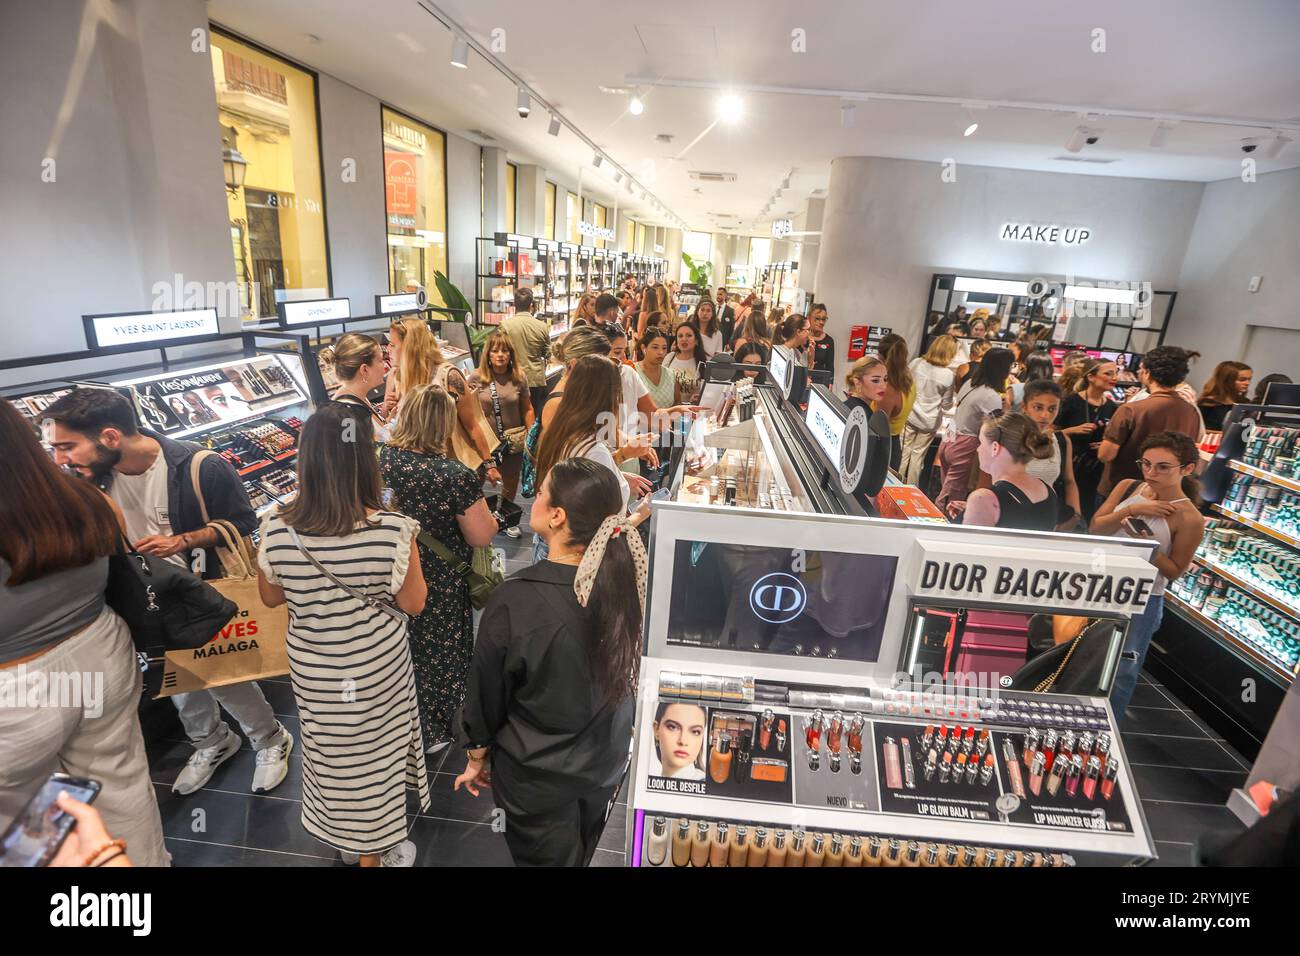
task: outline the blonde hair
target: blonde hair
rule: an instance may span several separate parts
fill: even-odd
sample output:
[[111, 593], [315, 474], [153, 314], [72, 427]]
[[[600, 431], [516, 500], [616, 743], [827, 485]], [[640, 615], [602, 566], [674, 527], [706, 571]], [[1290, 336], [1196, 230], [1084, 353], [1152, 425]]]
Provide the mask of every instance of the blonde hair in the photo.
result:
[[597, 355], [608, 358], [611, 348], [611, 340], [604, 332], [591, 326], [576, 326], [552, 346], [552, 356], [559, 362], [566, 365], [588, 355]]
[[857, 360], [847, 373], [845, 380], [846, 388], [851, 391], [859, 379], [866, 375], [869, 370], [878, 366], [883, 370], [884, 374], [888, 377], [888, 368], [885, 362], [879, 357], [875, 355], [868, 355]]
[[980, 339], [973, 342], [970, 348], [970, 357], [972, 361], [980, 360], [993, 346], [988, 340]]
[[498, 331], [491, 334], [483, 345], [478, 368], [478, 373], [485, 383], [491, 381], [494, 374], [489, 354], [498, 346], [504, 346], [509, 353], [510, 359], [507, 372], [512, 381], [521, 386], [525, 385], [525, 378], [517, 360], [515, 351], [507, 335], [503, 332]]
[[339, 381], [350, 381], [356, 377], [362, 365], [380, 363], [379, 344], [372, 336], [354, 332], [348, 332], [339, 338], [335, 343], [320, 350], [318, 356], [321, 366], [332, 369]]
[[454, 400], [441, 386], [420, 383], [409, 390], [400, 401], [396, 423], [388, 442], [395, 446], [420, 453], [446, 455], [456, 419]]
[[389, 332], [402, 342], [400, 364], [397, 370], [397, 390], [400, 397], [416, 385], [431, 383], [435, 369], [446, 361], [432, 332], [423, 320], [415, 317], [409, 317], [391, 324]]
[[955, 338], [947, 334], [942, 334], [933, 340], [924, 355], [925, 361], [934, 366], [941, 367], [947, 367], [956, 355], [958, 348], [958, 344]]

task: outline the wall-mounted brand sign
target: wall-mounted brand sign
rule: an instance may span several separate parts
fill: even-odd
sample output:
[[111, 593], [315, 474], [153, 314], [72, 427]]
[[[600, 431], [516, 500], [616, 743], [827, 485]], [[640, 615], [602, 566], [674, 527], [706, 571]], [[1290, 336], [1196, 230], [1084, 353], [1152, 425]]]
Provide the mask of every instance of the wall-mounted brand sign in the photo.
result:
[[1107, 554], [1099, 561], [1089, 552], [1076, 553], [1005, 547], [948, 544], [923, 538], [917, 542], [923, 551], [920, 574], [912, 591], [919, 596], [1037, 608], [1056, 608], [1084, 613], [1118, 613], [1130, 616], [1142, 613], [1155, 585], [1156, 569], [1142, 557]]
[[749, 597], [751, 609], [758, 618], [773, 625], [791, 622], [801, 614], [807, 604], [807, 593], [803, 584], [798, 577], [784, 572], [775, 572], [760, 577], [752, 586]]
[[427, 293], [422, 289], [414, 293], [386, 294], [376, 294], [375, 299], [375, 311], [377, 315], [384, 315], [420, 311], [427, 307]]
[[191, 339], [220, 333], [216, 308], [164, 312], [148, 312], [83, 316], [87, 347], [93, 350], [134, 346], [175, 339]]
[[1050, 224], [1045, 225], [1009, 222], [1002, 226], [999, 236], [1002, 240], [1069, 246], [1080, 246], [1088, 240], [1091, 234], [1090, 227], [1073, 227]]
[[612, 241], [615, 237], [614, 230], [606, 227], [600, 227], [583, 221], [579, 221], [578, 226], [578, 232], [582, 235]]
[[344, 321], [350, 318], [350, 298], [341, 298], [291, 301], [283, 301], [277, 304], [277, 312], [281, 327]]
[[773, 238], [780, 238], [790, 234], [793, 230], [793, 224], [791, 219], [780, 219], [773, 221], [771, 232]]

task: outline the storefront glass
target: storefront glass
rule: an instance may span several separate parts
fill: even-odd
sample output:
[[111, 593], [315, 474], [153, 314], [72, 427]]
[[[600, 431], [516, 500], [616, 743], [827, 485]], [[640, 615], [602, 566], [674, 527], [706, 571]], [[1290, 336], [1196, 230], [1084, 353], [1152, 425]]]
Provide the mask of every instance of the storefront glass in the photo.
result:
[[447, 270], [445, 140], [443, 133], [383, 106], [382, 115], [385, 173], [385, 195], [390, 292], [414, 292], [424, 288], [431, 304], [444, 304], [436, 285], [434, 272]]
[[242, 314], [246, 320], [274, 315], [279, 300], [324, 298], [330, 296], [314, 75], [213, 30], [211, 56], [225, 168], [234, 179], [226, 187], [232, 246]]

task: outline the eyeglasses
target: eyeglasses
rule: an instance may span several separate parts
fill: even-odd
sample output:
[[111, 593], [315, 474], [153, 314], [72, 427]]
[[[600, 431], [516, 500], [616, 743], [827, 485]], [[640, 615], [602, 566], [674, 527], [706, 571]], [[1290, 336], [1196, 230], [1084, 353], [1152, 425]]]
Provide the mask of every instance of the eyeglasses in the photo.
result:
[[1178, 469], [1183, 466], [1174, 463], [1160, 462], [1153, 462], [1144, 458], [1135, 462], [1142, 471], [1154, 471], [1160, 474], [1167, 474]]

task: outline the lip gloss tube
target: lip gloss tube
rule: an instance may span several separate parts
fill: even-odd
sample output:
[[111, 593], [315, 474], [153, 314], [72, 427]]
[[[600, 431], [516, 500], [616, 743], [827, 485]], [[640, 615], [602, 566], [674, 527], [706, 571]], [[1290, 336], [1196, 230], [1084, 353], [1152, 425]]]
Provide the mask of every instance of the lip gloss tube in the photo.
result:
[[[980, 786], [987, 786], [991, 781], [995, 771], [995, 760], [992, 752], [985, 755], [982, 767], [979, 774], [979, 782]], [[1018, 773], [1018, 765], [1016, 767]]]
[[940, 762], [939, 773], [939, 782], [942, 784], [947, 783], [953, 766], [952, 753], [945, 751]]
[[1063, 759], [1059, 756], [1053, 763], [1052, 769], [1049, 773], [1046, 783], [1046, 788], [1049, 795], [1055, 796], [1059, 791], [1070, 763], [1069, 759]]
[[843, 716], [841, 712], [835, 711], [830, 720], [827, 738], [827, 744], [828, 748], [832, 753], [836, 754], [840, 753], [844, 723]]
[[1046, 754], [1042, 751], [1038, 751], [1035, 755], [1029, 773], [1029, 779], [1028, 784], [1030, 792], [1036, 796], [1040, 795], [1042, 787], [1044, 774], [1046, 765]]
[[773, 711], [769, 709], [763, 711], [761, 722], [759, 738], [760, 749], [764, 751], [769, 750], [775, 717]]
[[862, 748], [862, 734], [865, 724], [865, 719], [863, 715], [859, 713], [855, 713], [849, 724], [848, 739], [848, 747], [851, 753], [860, 755]]
[[883, 747], [886, 773], [886, 786], [891, 789], [901, 789], [903, 785], [898, 748], [893, 737], [886, 737]]
[[1066, 774], [1065, 787], [1067, 796], [1072, 798], [1076, 796], [1079, 786], [1082, 769], [1082, 756], [1075, 754], [1066, 770]]
[[903, 736], [900, 740], [901, 760], [905, 787], [914, 790], [916, 786], [914, 770], [912, 759], [910, 741], [907, 736]]
[[1109, 735], [1105, 733], [1100, 733], [1094, 746], [1094, 754], [1100, 758], [1103, 772], [1110, 758], [1111, 742]]
[[1101, 770], [1100, 758], [1094, 754], [1089, 758], [1082, 784], [1084, 797], [1090, 801], [1095, 799], [1097, 786]]
[[952, 783], [961, 783], [964, 779], [967, 766], [967, 755], [964, 753], [958, 753], [953, 768]]
[[1045, 755], [1045, 763], [1044, 772], [1050, 772], [1055, 760], [1058, 738], [1057, 732], [1053, 729], [1048, 728], [1043, 735], [1039, 751]]
[[777, 732], [776, 736], [778, 752], [784, 752], [786, 748], [786, 741], [787, 737], [786, 730], [786, 723], [784, 719], [780, 719], [777, 724]]
[[1079, 736], [1076, 745], [1075, 752], [1083, 757], [1086, 762], [1092, 754], [1095, 739], [1092, 733], [1088, 732], [1082, 732]]
[[1041, 739], [1041, 734], [1037, 729], [1030, 727], [1025, 737], [1022, 755], [1024, 766], [1028, 769], [1032, 763], [1033, 757], [1040, 747]]
[[923, 773], [924, 779], [928, 782], [933, 779], [935, 773], [938, 768], [938, 754], [936, 750], [931, 748], [926, 757], [923, 767]]
[[821, 734], [824, 724], [823, 712], [819, 709], [814, 711], [806, 726], [806, 741], [808, 749], [812, 752], [819, 751]]
[[1114, 793], [1117, 783], [1117, 778], [1120, 767], [1119, 761], [1112, 757], [1106, 764], [1100, 787], [1103, 800], [1110, 800]]
[[1016, 757], [1013, 745], [1009, 737], [1004, 742], [1003, 751], [1010, 785], [1014, 794], [1022, 799], [1026, 797], [1020, 762]]

